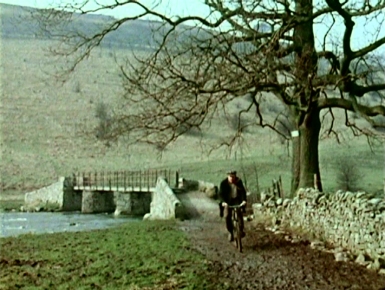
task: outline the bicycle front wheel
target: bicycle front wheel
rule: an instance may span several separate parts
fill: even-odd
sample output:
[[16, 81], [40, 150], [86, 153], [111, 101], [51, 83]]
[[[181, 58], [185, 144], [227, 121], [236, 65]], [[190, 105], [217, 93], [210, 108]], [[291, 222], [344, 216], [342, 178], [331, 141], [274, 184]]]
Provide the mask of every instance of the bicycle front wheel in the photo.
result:
[[237, 225], [237, 247], [242, 254], [242, 237], [241, 224], [238, 220]]
[[237, 249], [241, 252], [242, 252], [242, 240], [241, 234], [242, 234], [241, 230], [241, 226], [239, 221], [238, 220], [238, 214], [234, 216], [233, 221], [233, 232], [236, 245]]

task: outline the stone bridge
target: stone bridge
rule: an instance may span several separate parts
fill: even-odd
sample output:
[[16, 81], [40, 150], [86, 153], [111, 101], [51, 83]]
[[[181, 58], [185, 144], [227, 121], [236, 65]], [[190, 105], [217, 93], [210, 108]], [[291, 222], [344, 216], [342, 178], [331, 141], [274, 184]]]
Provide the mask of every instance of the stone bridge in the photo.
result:
[[[174, 192], [178, 186], [179, 173], [168, 170], [151, 170], [146, 171], [128, 171], [110, 172], [80, 173], [73, 174], [71, 177], [61, 177], [56, 183], [32, 192], [26, 193], [25, 198], [25, 204], [29, 207], [36, 205], [48, 204], [54, 205], [64, 211], [80, 211], [83, 213], [90, 213], [113, 212], [117, 215], [121, 214], [132, 215], [141, 215], [148, 219], [170, 219], [175, 218], [177, 209], [181, 204]], [[169, 182], [173, 179], [174, 182]]]

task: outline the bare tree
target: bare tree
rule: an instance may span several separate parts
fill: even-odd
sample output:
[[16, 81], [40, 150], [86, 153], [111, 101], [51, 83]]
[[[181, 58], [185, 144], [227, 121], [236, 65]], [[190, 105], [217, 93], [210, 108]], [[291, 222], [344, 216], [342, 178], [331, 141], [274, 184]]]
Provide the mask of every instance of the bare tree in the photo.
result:
[[[317, 0], [275, 0], [204, 0], [212, 13], [207, 17], [193, 15], [185, 17], [172, 17], [159, 13], [156, 8], [147, 7], [139, 0], [111, 0], [110, 4], [103, 4], [93, 9], [86, 9], [90, 1], [84, 0], [79, 4], [69, 4], [59, 9], [84, 14], [125, 6], [129, 12], [132, 5], [141, 8], [141, 13], [110, 21], [103, 28], [90, 35], [75, 33], [62, 34], [58, 29], [53, 35], [61, 37], [62, 45], [54, 52], [58, 55], [75, 57], [67, 71], [72, 71], [110, 33], [116, 30], [126, 22], [151, 16], [159, 19], [158, 30], [163, 33], [155, 40], [154, 51], [145, 57], [138, 57], [135, 64], [128, 62], [120, 64], [124, 80], [125, 96], [129, 105], [136, 107], [135, 113], [122, 113], [114, 124], [111, 138], [129, 134], [130, 140], [152, 143], [163, 148], [185, 133], [181, 128], [199, 128], [210, 121], [220, 111], [226, 113], [226, 105], [233, 100], [247, 95], [250, 102], [248, 107], [238, 111], [240, 121], [242, 114], [253, 111], [255, 115], [253, 122], [240, 124], [233, 137], [219, 145], [233, 146], [238, 138], [242, 138], [245, 126], [256, 125], [273, 129], [285, 136], [268, 116], [261, 112], [261, 95], [267, 93], [269, 97], [279, 101], [289, 113], [289, 119], [298, 136], [293, 138], [292, 191], [300, 187], [314, 186], [314, 175], [317, 175], [317, 187], [322, 190], [319, 163], [318, 147], [321, 128], [321, 111], [330, 115], [332, 120], [328, 132], [333, 134], [334, 108], [354, 112], [373, 124], [372, 116], [385, 115], [385, 108], [381, 102], [385, 86], [383, 61], [378, 57], [384, 54], [385, 37], [383, 32], [385, 9], [385, 0]], [[352, 46], [354, 31], [369, 24], [373, 25], [371, 40], [355, 50]], [[39, 18], [52, 29], [54, 19], [68, 23], [78, 14], [61, 14], [55, 10], [46, 10]], [[373, 92], [380, 92], [377, 104], [364, 105], [359, 100], [368, 96]], [[366, 132], [350, 121], [346, 112], [346, 124], [358, 135]], [[316, 34], [314, 26], [321, 22], [326, 28], [323, 34]], [[318, 67], [321, 61], [328, 63], [328, 69]]]

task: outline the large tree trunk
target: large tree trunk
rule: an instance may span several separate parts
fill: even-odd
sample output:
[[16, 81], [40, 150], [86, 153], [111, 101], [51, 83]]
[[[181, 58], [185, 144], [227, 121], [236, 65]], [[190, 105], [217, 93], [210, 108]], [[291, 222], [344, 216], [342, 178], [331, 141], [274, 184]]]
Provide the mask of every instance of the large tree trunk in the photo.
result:
[[[295, 68], [294, 73], [296, 77], [297, 85], [295, 92], [297, 103], [296, 108], [293, 112], [297, 127], [299, 131], [299, 136], [292, 138], [293, 142], [292, 185], [292, 194], [299, 188], [314, 187], [314, 175], [317, 175], [317, 185], [318, 189], [322, 190], [318, 161], [318, 145], [320, 128], [321, 126], [319, 114], [319, 110], [314, 102], [319, 96], [311, 84], [311, 79], [317, 71], [317, 56], [314, 43], [313, 21], [300, 22], [294, 29], [295, 63]], [[313, 0], [295, 0], [295, 10], [298, 15], [311, 18], [313, 11]]]
[[[318, 152], [319, 136], [321, 125], [319, 111], [317, 108], [314, 108], [309, 110], [306, 114], [304, 119], [299, 128], [299, 135], [300, 157], [299, 164], [300, 168], [299, 181], [298, 188], [305, 188], [317, 186], [318, 190], [322, 191], [322, 186], [319, 167], [319, 156]], [[314, 179], [316, 176], [316, 180]]]

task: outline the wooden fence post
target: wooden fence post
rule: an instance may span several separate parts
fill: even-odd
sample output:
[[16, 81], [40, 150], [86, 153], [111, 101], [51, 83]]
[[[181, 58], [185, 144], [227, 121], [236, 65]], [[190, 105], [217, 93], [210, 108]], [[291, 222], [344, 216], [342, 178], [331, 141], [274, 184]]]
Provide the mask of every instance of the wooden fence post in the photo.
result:
[[124, 186], [124, 191], [126, 191], [126, 171], [123, 171], [124, 178], [123, 176], [124, 180], [124, 181], [123, 188]]
[[111, 177], [111, 171], [110, 171], [106, 174], [108, 174], [108, 178], [107, 176], [109, 185], [109, 188], [110, 192], [112, 188]]
[[314, 189], [317, 190], [318, 190], [317, 181], [317, 174], [314, 174]]

